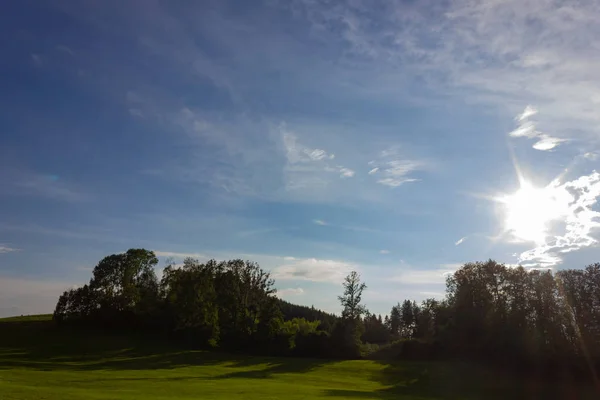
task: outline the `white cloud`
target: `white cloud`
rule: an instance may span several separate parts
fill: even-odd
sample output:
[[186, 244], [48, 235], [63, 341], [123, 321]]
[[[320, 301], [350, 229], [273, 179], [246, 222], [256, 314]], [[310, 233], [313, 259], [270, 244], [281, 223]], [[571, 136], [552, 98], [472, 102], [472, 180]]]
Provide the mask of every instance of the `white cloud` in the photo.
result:
[[521, 121], [525, 120], [534, 115], [538, 113], [538, 110], [532, 106], [531, 105], [527, 105], [522, 114], [518, 115], [515, 119], [520, 122]]
[[[332, 3], [304, 0], [294, 2], [293, 11], [296, 18], [305, 18], [326, 41], [335, 41], [344, 48], [345, 63], [358, 69], [366, 63], [377, 63], [378, 77], [393, 77], [380, 81], [381, 87], [389, 87], [415, 76], [437, 91], [464, 99], [469, 103], [491, 105], [501, 112], [513, 113], [524, 104], [535, 103], [543, 113], [542, 126], [551, 126], [560, 138], [580, 134], [587, 136], [588, 132], [598, 126], [600, 115], [597, 111], [600, 100], [600, 80], [596, 77], [600, 66], [600, 58], [590, 55], [590, 50], [600, 47], [600, 27], [595, 23], [600, 17], [600, 4], [593, 0], [584, 0], [574, 3], [560, 3], [544, 0], [531, 0], [525, 4], [518, 0], [494, 1], [463, 0], [424, 3], [387, 2], [374, 11], [369, 0], [350, 0]], [[525, 119], [533, 116], [535, 108], [531, 107], [521, 114]]]
[[529, 120], [529, 118], [537, 114], [539, 111], [528, 104], [523, 112], [514, 119], [520, 124], [516, 129], [510, 132], [509, 135], [513, 137], [523, 137], [533, 139], [537, 139], [537, 143], [534, 143], [533, 148], [537, 150], [544, 151], [552, 150], [561, 143], [565, 141], [565, 139], [561, 139], [550, 136], [537, 130], [534, 122]]
[[519, 137], [534, 138], [541, 134], [540, 132], [536, 131], [535, 124], [529, 121], [526, 121], [518, 126], [517, 128], [509, 133], [510, 136], [515, 137]]
[[346, 275], [353, 269], [353, 265], [349, 263], [340, 261], [318, 259], [314, 258], [307, 258], [305, 259], [297, 259], [288, 261], [276, 267], [272, 271], [272, 276], [277, 280], [303, 280], [319, 282], [341, 283]]
[[390, 231], [386, 231], [378, 229], [363, 226], [343, 225], [333, 224], [329, 222], [322, 220], [318, 219], [314, 219], [312, 222], [317, 225], [324, 226], [346, 230], [350, 231], [361, 232], [365, 232], [373, 234], [373, 233], [378, 234], [388, 234], [393, 235], [397, 232]]
[[[312, 161], [324, 161], [332, 158], [331, 155], [324, 150], [318, 148], [314, 149], [310, 148], [299, 143], [297, 136], [282, 125], [280, 129], [282, 136], [282, 141], [286, 151], [288, 162], [292, 164], [309, 163]], [[320, 164], [324, 166], [328, 164]]]
[[218, 260], [242, 259], [255, 261], [264, 269], [271, 272], [272, 277], [278, 282], [288, 280], [299, 280], [321, 282], [341, 283], [345, 276], [353, 269], [357, 269], [357, 266], [349, 262], [314, 258], [305, 258], [286, 256], [280, 256], [260, 254], [213, 252], [208, 255], [200, 253], [188, 252], [154, 251], [156, 255], [162, 257], [171, 257], [180, 260], [189, 257], [202, 260], [207, 260], [213, 258]]
[[598, 245], [598, 241], [593, 235], [600, 226], [600, 212], [594, 210], [600, 196], [600, 173], [595, 171], [590, 174], [582, 176], [574, 180], [561, 184], [557, 181], [553, 181], [545, 190], [554, 199], [555, 209], [562, 211], [553, 216], [553, 220], [561, 222], [563, 226], [555, 227], [553, 231], [549, 232], [544, 243], [519, 255], [519, 262], [544, 267], [548, 267], [559, 264], [562, 260], [561, 254], [578, 250], [582, 248]]
[[7, 245], [0, 244], [0, 254], [14, 252], [20, 251], [20, 249], [7, 246]]
[[153, 250], [156, 256], [163, 257], [170, 257], [178, 259], [183, 259], [188, 258], [199, 259], [203, 260], [210, 259], [206, 255], [199, 253], [176, 252], [167, 251]]
[[454, 273], [462, 265], [458, 264], [442, 264], [440, 268], [429, 270], [420, 270], [408, 267], [392, 278], [391, 280], [402, 284], [413, 285], [445, 284], [447, 276]]
[[446, 297], [446, 294], [442, 292], [423, 291], [418, 293], [422, 294], [428, 298], [433, 298], [442, 300], [443, 299]]
[[552, 150], [553, 149], [560, 144], [560, 143], [565, 141], [565, 139], [561, 139], [553, 137], [543, 134], [539, 135], [539, 139], [533, 146], [534, 149], [542, 151]]
[[300, 143], [296, 134], [288, 130], [285, 125], [281, 125], [279, 129], [281, 134], [282, 141], [285, 151], [287, 162], [284, 171], [287, 178], [286, 187], [288, 191], [305, 191], [325, 188], [334, 183], [332, 173], [337, 173], [341, 179], [351, 178], [355, 175], [355, 171], [342, 165], [333, 165], [328, 162], [335, 158], [335, 155], [319, 148], [311, 148]]
[[305, 154], [307, 154], [309, 158], [316, 161], [326, 159], [331, 159], [335, 158], [335, 154], [329, 154], [325, 151], [321, 149], [304, 149]]
[[457, 246], [463, 243], [467, 238], [468, 237], [463, 237], [461, 238], [457, 241], [455, 242], [455, 246]]
[[355, 171], [352, 170], [348, 168], [342, 167], [341, 166], [339, 171], [340, 173], [340, 177], [345, 178], [353, 177], [355, 175]]
[[390, 251], [385, 249], [383, 249], [378, 253], [383, 254], [390, 254]]
[[375, 167], [369, 171], [369, 175], [378, 174], [377, 183], [394, 188], [406, 183], [419, 181], [419, 179], [412, 178], [408, 175], [422, 167], [424, 163], [416, 161], [402, 158], [398, 147], [395, 146], [388, 149], [381, 151], [377, 160], [371, 160], [368, 164]]
[[277, 296], [281, 298], [298, 296], [304, 294], [304, 289], [303, 289], [299, 287], [297, 288], [292, 288], [278, 289], [276, 293]]
[[448, 275], [455, 272], [444, 269], [438, 269], [434, 270], [418, 270], [406, 271], [402, 272], [391, 279], [392, 280], [404, 284], [416, 285], [421, 284], [440, 284], [444, 283]]
[[394, 188], [400, 186], [405, 183], [415, 182], [419, 181], [418, 179], [408, 178], [401, 179], [399, 178], [385, 178], [377, 181], [377, 183]]

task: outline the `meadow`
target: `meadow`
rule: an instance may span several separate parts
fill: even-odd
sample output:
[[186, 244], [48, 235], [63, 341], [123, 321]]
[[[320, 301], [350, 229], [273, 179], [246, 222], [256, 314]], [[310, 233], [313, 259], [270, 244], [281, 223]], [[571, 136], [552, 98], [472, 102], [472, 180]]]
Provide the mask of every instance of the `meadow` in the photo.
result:
[[0, 400], [62, 399], [210, 399], [390, 399], [423, 400], [446, 399], [588, 399], [597, 398], [592, 389], [575, 383], [557, 385], [517, 379], [474, 365], [455, 362], [417, 362], [369, 360], [337, 360], [261, 357], [210, 351], [184, 350], [171, 343], [144, 335], [106, 333], [55, 327], [49, 315], [0, 319]]

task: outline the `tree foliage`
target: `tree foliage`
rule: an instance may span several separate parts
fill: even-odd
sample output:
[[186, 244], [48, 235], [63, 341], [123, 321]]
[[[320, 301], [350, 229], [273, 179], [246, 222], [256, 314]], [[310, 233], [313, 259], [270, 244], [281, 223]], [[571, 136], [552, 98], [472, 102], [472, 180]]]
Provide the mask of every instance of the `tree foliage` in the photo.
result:
[[360, 281], [360, 276], [356, 271], [352, 271], [344, 280], [343, 285], [344, 291], [342, 296], [337, 296], [342, 306], [342, 319], [357, 320], [366, 312], [365, 306], [361, 304], [363, 291], [366, 289], [366, 284]]
[[[296, 346], [296, 337], [308, 336], [322, 332], [316, 329], [326, 320], [331, 324], [334, 316], [312, 309], [313, 322], [302, 319], [292, 319], [295, 329], [285, 324], [280, 306], [281, 302], [275, 295], [274, 282], [269, 273], [263, 270], [255, 263], [238, 259], [219, 262], [212, 260], [202, 263], [191, 258], [184, 260], [183, 265], [168, 265], [163, 271], [160, 283], [154, 272], [158, 260], [153, 252], [142, 249], [131, 249], [124, 253], [111, 255], [102, 259], [94, 269], [90, 283], [80, 288], [68, 290], [58, 300], [53, 317], [57, 322], [81, 324], [119, 329], [141, 329], [167, 333], [181, 342], [200, 347], [215, 346], [238, 350], [267, 351], [275, 346], [279, 353], [288, 353]], [[309, 308], [300, 308], [289, 305], [288, 310], [306, 312]], [[300, 339], [301, 348], [311, 347]]]
[[188, 258], [180, 266], [167, 265], [158, 281], [155, 271], [158, 260], [153, 252], [143, 249], [131, 249], [124, 253], [107, 256], [98, 263], [88, 284], [65, 291], [56, 304], [54, 319], [62, 324], [82, 324], [112, 329], [141, 329], [153, 333], [164, 333], [192, 346], [218, 346], [224, 348], [265, 353], [303, 356], [355, 358], [361, 356], [362, 344], [381, 345], [389, 357], [429, 358], [434, 357], [469, 357], [514, 366], [535, 366], [555, 373], [564, 369], [595, 372], [600, 363], [600, 264], [593, 264], [583, 269], [567, 269], [556, 272], [511, 267], [492, 261], [467, 263], [447, 278], [446, 296], [443, 300], [427, 299], [420, 303], [406, 299], [392, 306], [389, 316], [370, 314], [361, 300], [366, 286], [355, 271], [343, 280], [343, 292], [340, 296], [341, 318], [310, 307], [295, 305], [276, 298], [273, 279], [254, 262], [239, 260], [199, 262]]

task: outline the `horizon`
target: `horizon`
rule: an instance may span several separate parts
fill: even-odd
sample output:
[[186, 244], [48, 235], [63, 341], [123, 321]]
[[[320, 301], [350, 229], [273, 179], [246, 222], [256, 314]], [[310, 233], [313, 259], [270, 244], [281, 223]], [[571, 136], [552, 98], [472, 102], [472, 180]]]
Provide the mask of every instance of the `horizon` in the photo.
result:
[[155, 251], [162, 268], [170, 260], [179, 264], [184, 258], [249, 259], [272, 273], [282, 299], [338, 314], [342, 279], [351, 270], [357, 270], [368, 287], [363, 300], [371, 312], [384, 315], [400, 300], [444, 297], [446, 275], [468, 262], [489, 260], [536, 269], [582, 268], [599, 260], [600, 176], [599, 112], [600, 58], [590, 51], [600, 46], [600, 6], [591, 0], [559, 7], [543, 1], [480, 4], [472, 1], [432, 2], [387, 2], [295, 0], [291, 2], [267, 1], [250, 4], [232, 1], [183, 2], [176, 5], [157, 1], [10, 3], [0, 17], [2, 34], [0, 156], [0, 316], [51, 313], [61, 292], [85, 283], [102, 257], [136, 247]]

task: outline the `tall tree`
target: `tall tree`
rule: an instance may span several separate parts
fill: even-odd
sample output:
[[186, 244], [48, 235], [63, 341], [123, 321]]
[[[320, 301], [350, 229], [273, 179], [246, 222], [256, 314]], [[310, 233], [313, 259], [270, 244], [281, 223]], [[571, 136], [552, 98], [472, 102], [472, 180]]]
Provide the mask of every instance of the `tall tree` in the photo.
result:
[[397, 335], [400, 333], [400, 329], [402, 325], [402, 319], [401, 306], [398, 302], [398, 304], [392, 307], [390, 314], [389, 322], [390, 330], [392, 335]]
[[413, 304], [410, 300], [406, 300], [401, 304], [400, 314], [401, 320], [400, 331], [402, 336], [408, 338], [412, 337], [414, 332], [415, 326], [415, 316]]
[[109, 255], [100, 261], [93, 271], [93, 277], [90, 282], [91, 289], [97, 292], [101, 308], [111, 312], [145, 312], [151, 307], [150, 303], [158, 297], [158, 282], [154, 270], [158, 260], [153, 252], [145, 249], [130, 249], [125, 253]]
[[161, 290], [165, 303], [167, 314], [166, 319], [171, 328], [178, 336], [182, 336], [190, 342], [198, 342], [202, 344], [217, 344], [219, 337], [219, 327], [218, 320], [219, 316], [214, 279], [215, 272], [213, 263], [202, 264], [188, 257], [184, 262], [182, 267], [178, 268], [172, 265], [165, 267], [161, 283]]
[[364, 328], [361, 318], [367, 311], [365, 306], [361, 304], [363, 291], [366, 289], [366, 284], [361, 282], [359, 274], [353, 270], [345, 279], [343, 283], [344, 293], [338, 298], [342, 306], [342, 317], [336, 324], [332, 333], [333, 344], [338, 348], [338, 356], [354, 358], [360, 355], [361, 336]]
[[342, 313], [342, 318], [352, 320], [358, 320], [366, 311], [365, 306], [361, 304], [363, 291], [367, 288], [366, 284], [360, 281], [360, 276], [356, 271], [352, 271], [345, 279], [343, 283], [344, 291], [343, 295], [337, 296], [343, 308]]

